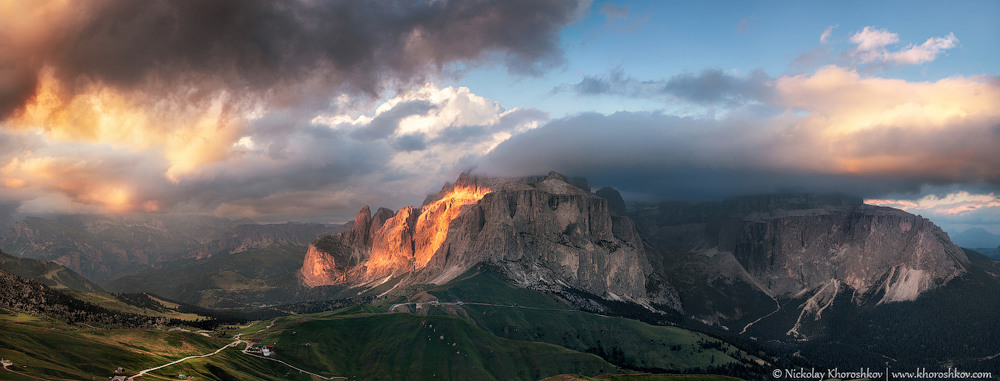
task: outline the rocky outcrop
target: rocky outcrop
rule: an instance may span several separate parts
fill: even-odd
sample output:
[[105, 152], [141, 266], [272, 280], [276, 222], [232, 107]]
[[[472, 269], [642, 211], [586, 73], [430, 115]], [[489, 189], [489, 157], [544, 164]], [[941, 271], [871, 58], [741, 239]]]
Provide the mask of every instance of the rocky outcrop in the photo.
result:
[[673, 298], [668, 287], [655, 295], [647, 295], [646, 275], [650, 270], [638, 232], [620, 207], [613, 212], [607, 199], [592, 194], [585, 180], [569, 178], [555, 172], [546, 176], [519, 178], [482, 178], [464, 174], [453, 184], [446, 184], [439, 193], [428, 197], [421, 208], [406, 207], [388, 218], [391, 213], [376, 213], [376, 218], [368, 219], [368, 207], [362, 209], [351, 231], [319, 240], [311, 246], [301, 275], [307, 285], [345, 284], [360, 285], [405, 275], [407, 283], [445, 283], [481, 262], [494, 264], [519, 285], [538, 288], [573, 288], [606, 298], [645, 302], [651, 299], [666, 303]]
[[[679, 202], [643, 205], [630, 212], [643, 236], [652, 246], [649, 256], [654, 272], [670, 278], [678, 289], [686, 312], [697, 319], [712, 324], [729, 322], [731, 329], [745, 330], [764, 316], [791, 308], [799, 311], [798, 320], [788, 330], [789, 335], [799, 335], [800, 322], [819, 319], [838, 295], [846, 293], [853, 303], [879, 304], [914, 300], [927, 291], [940, 287], [966, 272], [969, 261], [963, 251], [951, 242], [942, 230], [925, 218], [894, 209], [867, 205], [854, 197], [804, 194], [777, 194], [734, 198], [720, 202], [687, 203]], [[795, 305], [777, 308], [787, 302]]]
[[752, 212], [742, 219], [727, 221], [719, 231], [719, 249], [733, 254], [754, 278], [772, 295], [791, 295], [822, 286], [835, 279], [864, 294], [877, 287], [884, 287], [884, 302], [914, 300], [919, 294], [945, 283], [964, 272], [968, 260], [962, 250], [950, 242], [946, 234], [927, 219], [894, 209], [863, 205], [833, 206], [805, 209], [777, 209], [765, 212]]

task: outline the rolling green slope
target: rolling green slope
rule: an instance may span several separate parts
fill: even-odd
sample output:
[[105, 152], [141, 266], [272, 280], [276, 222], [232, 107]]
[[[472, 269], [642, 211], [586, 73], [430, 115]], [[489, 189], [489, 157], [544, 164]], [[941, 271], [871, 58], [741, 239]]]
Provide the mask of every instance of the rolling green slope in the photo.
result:
[[360, 379], [509, 380], [535, 380], [545, 377], [568, 372], [590, 374], [614, 373], [618, 369], [595, 355], [577, 352], [549, 344], [506, 339], [491, 335], [460, 319], [444, 316], [420, 316], [394, 313], [345, 315], [321, 314], [307, 317], [281, 318], [275, 327], [265, 332], [263, 343], [274, 343], [279, 358], [311, 371], [328, 376], [337, 375]]
[[[131, 372], [169, 362], [176, 358], [210, 352], [226, 344], [229, 340], [212, 338], [185, 332], [173, 332], [132, 329], [97, 329], [65, 324], [23, 314], [0, 313], [0, 357], [12, 360], [17, 371], [48, 379], [80, 380], [114, 375], [113, 370], [117, 367], [122, 367]], [[0, 374], [0, 380], [7, 375]]]
[[216, 355], [206, 358], [197, 358], [151, 372], [153, 379], [177, 379], [177, 375], [182, 374], [194, 379], [199, 380], [246, 381], [251, 380], [274, 381], [300, 381], [314, 380], [309, 374], [301, 373], [281, 363], [249, 356], [241, 353], [235, 349], [228, 349]]
[[[750, 367], [760, 364], [760, 360], [718, 339], [677, 327], [652, 325], [625, 318], [604, 316], [570, 309], [552, 296], [531, 290], [515, 287], [491, 270], [481, 269], [467, 274], [451, 283], [429, 289], [425, 293], [439, 300], [438, 306], [423, 304], [423, 308], [429, 308], [427, 313], [460, 316], [486, 331], [501, 337], [519, 340], [546, 342], [572, 349], [596, 354], [613, 363], [626, 368], [659, 371], [683, 371], [702, 370], [723, 367]], [[412, 296], [412, 300], [430, 300], [423, 292]], [[450, 303], [461, 300], [462, 304]]]
[[[23, 314], [0, 314], [0, 357], [13, 361], [12, 370], [37, 378], [25, 377], [0, 370], [0, 379], [20, 379], [71, 380], [104, 379], [116, 375], [132, 376], [143, 369], [159, 366], [188, 356], [212, 353], [233, 340], [207, 337], [189, 332], [127, 329], [101, 329], [81, 328]], [[203, 380], [311, 380], [308, 375], [302, 374], [283, 364], [242, 354], [236, 348], [228, 348], [213, 356], [193, 359], [154, 371], [146, 379], [176, 378], [179, 373]], [[125, 373], [113, 373], [117, 367], [125, 368]]]
[[67, 290], [63, 292], [77, 299], [114, 311], [125, 313], [190, 321], [209, 319], [210, 317], [188, 312], [181, 312], [179, 304], [159, 299], [147, 294], [123, 294], [115, 295], [106, 293], [84, 292]]

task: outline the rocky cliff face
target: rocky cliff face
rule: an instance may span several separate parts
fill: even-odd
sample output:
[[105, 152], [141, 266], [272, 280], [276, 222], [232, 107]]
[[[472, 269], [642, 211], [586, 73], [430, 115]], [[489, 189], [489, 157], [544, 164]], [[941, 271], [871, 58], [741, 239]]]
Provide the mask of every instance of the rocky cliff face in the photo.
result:
[[[738, 197], [718, 203], [667, 203], [643, 206], [631, 212], [642, 234], [652, 245], [650, 259], [657, 272], [676, 275], [672, 278], [680, 291], [684, 310], [698, 319], [714, 324], [731, 323], [735, 329], [748, 327], [777, 308], [799, 310], [799, 321], [818, 318], [839, 294], [847, 293], [852, 302], [878, 304], [915, 300], [919, 295], [943, 285], [967, 272], [968, 259], [962, 250], [952, 243], [943, 231], [925, 218], [894, 209], [864, 205], [859, 198], [797, 194]], [[788, 334], [798, 334], [793, 326]], [[796, 305], [785, 307], [786, 300]]]
[[960, 248], [951, 243], [943, 231], [928, 220], [899, 210], [865, 205], [856, 205], [851, 207], [826, 207], [817, 209], [779, 210], [750, 213], [740, 220], [732, 220], [723, 225], [719, 234], [719, 250], [731, 253], [771, 295], [790, 295], [824, 286], [831, 281], [837, 281], [863, 294], [877, 287], [884, 287], [884, 302], [913, 300], [922, 293], [944, 283], [963, 273], [968, 260]]
[[394, 214], [381, 210], [372, 218], [368, 206], [361, 210], [351, 231], [322, 238], [310, 246], [301, 274], [305, 284], [312, 286], [331, 284], [370, 284], [405, 275], [408, 283], [445, 283], [479, 263], [494, 263], [519, 285], [546, 288], [574, 288], [607, 298], [645, 302], [651, 299], [667, 304], [671, 297], [667, 288], [655, 295], [647, 295], [646, 275], [650, 270], [641, 240], [628, 217], [610, 210], [608, 200], [591, 193], [585, 181], [553, 173], [548, 176], [516, 179], [481, 178], [464, 175], [453, 184], [446, 184], [437, 195], [430, 196], [420, 208], [407, 207]]

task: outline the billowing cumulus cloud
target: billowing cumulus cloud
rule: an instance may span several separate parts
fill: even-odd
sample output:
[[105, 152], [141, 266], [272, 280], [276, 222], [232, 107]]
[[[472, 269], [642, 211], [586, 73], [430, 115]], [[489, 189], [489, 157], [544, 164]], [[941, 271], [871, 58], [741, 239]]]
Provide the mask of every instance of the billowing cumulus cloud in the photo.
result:
[[[494, 102], [428, 87], [435, 99], [410, 94], [443, 73], [498, 62], [517, 75], [533, 75], [562, 62], [558, 32], [589, 4], [573, 1], [353, 2], [254, 2], [227, 0], [206, 2], [102, 0], [80, 4], [65, 2], [17, 2], [0, 4], [0, 119], [0, 145], [12, 147], [0, 154], [5, 201], [21, 202], [22, 211], [46, 208], [67, 211], [209, 211], [221, 208], [255, 214], [278, 213], [277, 201], [294, 191], [358, 195], [342, 183], [361, 178], [411, 178], [398, 155], [439, 161], [428, 172], [447, 169], [546, 116], [531, 110], [503, 110]], [[363, 112], [385, 93], [393, 94], [385, 112]], [[450, 96], [489, 105], [486, 109], [446, 104]], [[324, 123], [325, 118], [355, 118], [358, 110], [369, 116], [346, 124]], [[470, 114], [448, 119], [446, 112]], [[322, 199], [298, 194], [304, 200]], [[437, 149], [449, 141], [449, 149]]]
[[46, 69], [63, 88], [62, 101], [69, 102], [77, 92], [92, 86], [109, 87], [119, 91], [158, 94], [181, 92], [191, 97], [212, 96], [225, 89], [233, 96], [264, 98], [272, 102], [292, 102], [332, 87], [378, 93], [388, 81], [419, 82], [451, 62], [474, 62], [495, 54], [514, 72], [535, 72], [562, 59], [557, 46], [559, 29], [577, 15], [580, 4], [573, 1], [518, 1], [402, 2], [374, 3], [347, 1], [318, 2], [308, 1], [270, 2], [227, 0], [204, 2], [166, 1], [143, 2], [107, 0], [82, 4], [67, 2], [13, 3], [0, 7], [0, 17], [6, 21], [0, 28], [3, 94], [0, 117], [16, 112], [32, 99]]
[[947, 78], [932, 82], [917, 82], [861, 76], [857, 71], [829, 65], [809, 75], [782, 76], [761, 84], [767, 89], [751, 93], [767, 95], [718, 117], [680, 117], [655, 113], [589, 114], [558, 120], [504, 142], [488, 156], [479, 170], [487, 173], [524, 174], [554, 169], [587, 176], [612, 184], [622, 184], [625, 191], [652, 196], [711, 198], [750, 192], [796, 190], [845, 192], [865, 196], [918, 191], [924, 184], [985, 184], [1000, 188], [1000, 156], [995, 149], [1000, 143], [1000, 108], [1000, 88], [995, 78]]
[[580, 5], [573, 1], [545, 1], [403, 2], [378, 4], [348, 1], [324, 2], [170, 1], [142, 2], [108, 0], [77, 4], [65, 2], [13, 3], [0, 7], [0, 18], [11, 21], [0, 26], [0, 116], [9, 129], [42, 129], [56, 139], [116, 144], [141, 149], [165, 147], [163, 153], [171, 164], [168, 176], [175, 180], [201, 166], [224, 158], [223, 147], [233, 142], [247, 123], [246, 116], [284, 107], [323, 109], [330, 96], [341, 92], [376, 95], [391, 85], [399, 89], [422, 83], [453, 63], [475, 65], [484, 60], [501, 60], [512, 72], [533, 73], [561, 61], [557, 31], [577, 14]]
[[62, 212], [85, 213], [136, 211], [194, 213], [212, 212], [227, 216], [244, 216], [266, 219], [311, 219], [325, 221], [349, 218], [363, 204], [397, 207], [422, 198], [473, 165], [478, 158], [509, 137], [534, 128], [547, 119], [546, 113], [531, 109], [505, 109], [495, 102], [475, 95], [468, 88], [440, 88], [430, 83], [415, 90], [402, 93], [378, 105], [375, 110], [357, 114], [324, 114], [308, 119], [285, 113], [271, 113], [251, 121], [221, 159], [200, 166], [177, 181], [164, 175], [171, 164], [155, 150], [139, 150], [108, 144], [51, 141], [42, 133], [17, 131], [0, 133], [0, 145], [11, 149], [0, 154], [0, 177], [6, 201], [21, 202], [19, 212], [28, 214]]

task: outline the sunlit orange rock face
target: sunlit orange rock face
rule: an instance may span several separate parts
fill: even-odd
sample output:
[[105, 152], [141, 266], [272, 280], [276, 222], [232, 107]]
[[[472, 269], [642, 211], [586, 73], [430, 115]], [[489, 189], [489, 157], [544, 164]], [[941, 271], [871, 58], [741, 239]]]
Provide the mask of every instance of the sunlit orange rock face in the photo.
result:
[[330, 284], [330, 278], [336, 278], [342, 275], [342, 271], [337, 271], [336, 265], [336, 261], [333, 256], [320, 250], [315, 246], [311, 244], [308, 248], [306, 255], [303, 262], [303, 267], [300, 272], [305, 284], [312, 287]]
[[[455, 185], [450, 192], [443, 193], [438, 199], [419, 208], [408, 206], [394, 213], [387, 209], [380, 209], [373, 218], [367, 205], [360, 211], [351, 230], [340, 235], [335, 243], [325, 240], [323, 249], [317, 249], [316, 244], [310, 245], [301, 273], [306, 285], [315, 286], [339, 283], [349, 274], [367, 281], [391, 275], [397, 275], [424, 268], [446, 240], [451, 222], [459, 216], [466, 208], [482, 199], [490, 190], [484, 187]], [[350, 268], [360, 263], [360, 268]]]
[[402, 209], [377, 230], [372, 239], [371, 256], [366, 265], [366, 275], [377, 277], [417, 270], [425, 267], [447, 238], [450, 224], [465, 209], [463, 207], [477, 203], [490, 190], [485, 188], [455, 186], [453, 190], [437, 200], [418, 209], [407, 207]]
[[414, 237], [414, 266], [423, 269], [447, 238], [449, 225], [463, 211], [465, 206], [478, 202], [490, 190], [483, 188], [464, 187], [456, 186], [453, 192], [446, 195], [442, 198], [422, 208], [421, 213], [417, 219]]
[[677, 304], [671, 288], [663, 287], [649, 293], [645, 284], [648, 264], [642, 242], [634, 226], [624, 212], [624, 203], [619, 194], [593, 193], [585, 179], [566, 177], [556, 172], [545, 176], [506, 178], [479, 177], [463, 173], [454, 184], [446, 184], [438, 194], [428, 197], [420, 208], [406, 207], [395, 213], [384, 208], [372, 215], [368, 207], [362, 208], [351, 230], [317, 240], [303, 267], [301, 277], [308, 286], [339, 285], [372, 289], [395, 280], [388, 292], [400, 286], [447, 283], [479, 264], [492, 264], [517, 286], [545, 289], [576, 289], [616, 300], [652, 301], [661, 304]]

